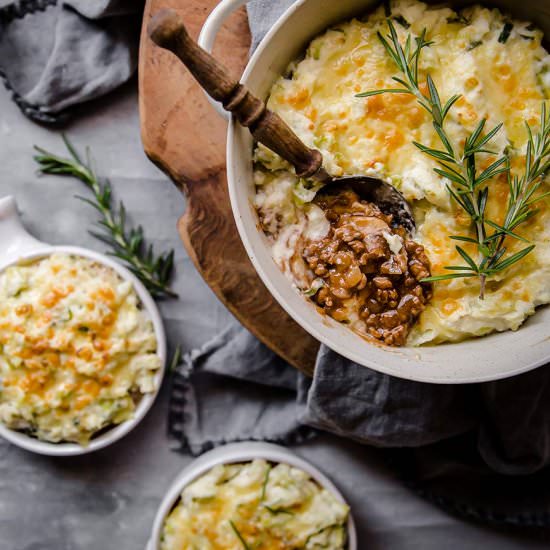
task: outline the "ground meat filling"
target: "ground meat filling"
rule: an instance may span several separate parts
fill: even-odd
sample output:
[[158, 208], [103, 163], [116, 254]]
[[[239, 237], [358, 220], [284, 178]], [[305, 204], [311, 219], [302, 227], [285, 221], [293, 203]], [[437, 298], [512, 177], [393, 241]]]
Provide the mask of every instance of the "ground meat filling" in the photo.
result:
[[345, 190], [333, 195], [322, 194], [315, 199], [315, 203], [324, 210], [331, 225], [328, 235], [321, 240], [306, 241], [303, 251], [304, 259], [317, 278], [322, 280], [323, 285], [311, 298], [326, 313], [337, 321], [349, 323], [358, 317], [363, 323], [365, 333], [387, 345], [398, 346], [405, 344], [410, 329], [432, 296], [431, 284], [419, 282], [430, 275], [430, 264], [423, 247], [410, 239], [402, 228], [391, 228], [391, 217], [384, 214], [374, 205], [362, 200], [352, 190]]

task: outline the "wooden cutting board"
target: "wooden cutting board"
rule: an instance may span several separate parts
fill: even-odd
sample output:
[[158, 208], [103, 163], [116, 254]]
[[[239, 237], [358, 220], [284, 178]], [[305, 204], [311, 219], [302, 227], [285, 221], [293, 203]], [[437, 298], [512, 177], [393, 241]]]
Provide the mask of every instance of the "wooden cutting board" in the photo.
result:
[[[146, 29], [151, 16], [162, 8], [172, 8], [181, 14], [191, 34], [196, 37], [205, 19], [216, 4], [217, 0], [148, 0], [145, 9], [140, 48], [139, 71], [139, 102], [142, 138], [145, 152], [156, 165], [167, 174], [187, 197], [187, 207], [178, 225], [180, 236], [196, 268], [218, 297], [243, 325], [274, 351], [304, 373], [311, 374], [319, 344], [287, 315], [270, 294], [256, 273], [240, 240], [232, 214], [227, 188], [225, 154], [227, 124], [208, 103], [199, 87], [175, 56], [156, 47], [148, 38]], [[214, 54], [228, 66], [233, 74], [240, 76], [248, 58], [250, 35], [245, 9], [233, 15], [219, 35]]]

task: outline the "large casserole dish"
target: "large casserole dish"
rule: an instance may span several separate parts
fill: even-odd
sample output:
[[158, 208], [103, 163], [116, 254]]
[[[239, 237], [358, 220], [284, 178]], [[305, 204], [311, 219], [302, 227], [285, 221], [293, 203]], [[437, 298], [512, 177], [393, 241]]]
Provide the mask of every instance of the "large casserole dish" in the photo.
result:
[[[312, 304], [297, 293], [272, 259], [266, 238], [258, 228], [258, 218], [252, 203], [254, 188], [252, 169], [253, 142], [249, 132], [231, 120], [228, 131], [227, 162], [229, 189], [233, 211], [240, 235], [253, 264], [265, 284], [284, 309], [306, 330], [321, 342], [342, 355], [358, 363], [388, 374], [408, 379], [436, 383], [471, 383], [505, 378], [540, 366], [550, 361], [550, 307], [541, 308], [516, 332], [502, 332], [481, 338], [429, 347], [416, 347], [390, 348], [373, 345], [335, 321], [318, 313]], [[263, 40], [251, 58], [241, 80], [258, 96], [265, 98], [273, 82], [284, 70], [290, 61], [296, 58], [312, 38], [331, 24], [368, 12], [380, 3], [374, 0], [298, 0], [280, 18]], [[550, 33], [550, 5], [534, 0], [527, 0], [519, 5], [511, 0], [481, 2], [509, 12], [515, 17], [535, 22], [546, 33]], [[220, 24], [230, 11], [245, 2], [241, 0], [224, 0], [211, 15], [201, 35], [200, 42], [207, 49], [211, 47]], [[448, 2], [452, 7], [460, 7], [476, 2]]]

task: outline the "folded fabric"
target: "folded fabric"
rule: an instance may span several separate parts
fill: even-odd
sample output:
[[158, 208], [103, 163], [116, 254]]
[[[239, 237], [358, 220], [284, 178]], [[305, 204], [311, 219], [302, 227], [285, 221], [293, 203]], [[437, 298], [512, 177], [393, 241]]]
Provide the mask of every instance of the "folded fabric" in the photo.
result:
[[262, 344], [236, 322], [201, 348], [188, 354], [173, 374], [169, 424], [170, 432], [175, 438], [177, 447], [196, 455], [223, 443], [244, 440], [258, 440], [284, 444], [296, 443], [315, 436], [315, 431], [301, 424], [297, 412], [296, 393], [301, 375]]
[[130, 78], [136, 70], [139, 32], [143, 1], [135, 0], [66, 0], [62, 2], [53, 0], [28, 0], [12, 3], [0, 8], [0, 75], [24, 114], [34, 120], [42, 123], [53, 124], [63, 122], [70, 115], [72, 107], [103, 95], [119, 86]]

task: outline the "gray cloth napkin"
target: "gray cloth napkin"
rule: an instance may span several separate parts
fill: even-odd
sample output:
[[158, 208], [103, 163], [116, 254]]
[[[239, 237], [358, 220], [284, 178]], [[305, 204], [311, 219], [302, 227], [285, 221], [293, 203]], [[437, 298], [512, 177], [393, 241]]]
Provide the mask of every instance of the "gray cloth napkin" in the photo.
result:
[[[436, 445], [463, 434], [474, 434], [475, 452], [487, 472], [505, 475], [526, 475], [539, 471], [550, 463], [550, 407], [546, 406], [550, 399], [550, 369], [544, 368], [511, 379], [493, 383], [457, 386], [424, 384], [391, 377], [350, 362], [322, 345], [317, 359], [314, 378], [310, 380], [291, 369], [236, 322], [202, 349], [190, 353], [175, 374], [171, 421], [172, 432], [187, 449], [195, 453], [228, 440], [258, 438], [285, 442], [297, 433], [311, 435], [306, 429], [299, 430], [299, 424], [327, 431], [370, 445], [388, 448], [416, 448]], [[253, 0], [247, 7], [255, 47], [279, 15], [291, 4], [292, 0]]]
[[187, 354], [173, 376], [169, 424], [171, 434], [176, 437], [177, 446], [196, 455], [224, 443], [245, 440], [257, 440], [278, 443], [299, 443], [314, 436], [314, 431], [301, 423], [297, 415], [296, 394], [304, 382], [298, 372], [269, 350], [235, 321], [224, 331], [201, 348]]
[[0, 74], [14, 99], [25, 115], [38, 122], [52, 124], [64, 122], [70, 114], [72, 107], [105, 94], [129, 79], [136, 70], [139, 30], [143, 1], [137, 0], [24, 0], [12, 2], [0, 8]]

